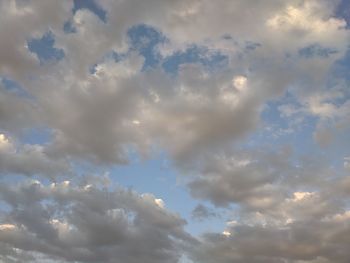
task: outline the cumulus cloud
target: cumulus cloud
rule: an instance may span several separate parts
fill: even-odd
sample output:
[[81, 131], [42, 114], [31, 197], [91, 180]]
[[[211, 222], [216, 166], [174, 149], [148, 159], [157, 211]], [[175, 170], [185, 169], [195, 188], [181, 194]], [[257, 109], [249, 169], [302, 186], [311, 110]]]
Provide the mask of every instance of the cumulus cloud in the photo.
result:
[[270, 225], [266, 226], [256, 225], [238, 225], [230, 228], [230, 235], [214, 234], [207, 234], [204, 238], [202, 245], [198, 247], [194, 256], [195, 260], [202, 262], [277, 262], [342, 262], [347, 262], [349, 255], [348, 251], [344, 249], [349, 241], [346, 236], [349, 234], [348, 220], [344, 214], [339, 214], [339, 219], [334, 218], [327, 220], [316, 221], [316, 220], [291, 223], [286, 226], [280, 226]]
[[3, 40], [0, 45], [0, 59], [1, 57], [0, 72], [1, 75], [7, 75], [13, 78], [22, 79], [29, 76], [30, 73], [38, 70], [38, 62], [34, 54], [29, 51], [27, 44], [27, 40], [31, 38], [39, 35], [50, 29], [55, 30], [62, 30], [62, 25], [69, 16], [72, 6], [70, 1], [64, 1], [58, 2], [52, 1], [44, 3], [37, 1], [23, 1], [7, 0], [1, 2], [0, 7], [1, 24], [0, 33]]
[[[55, 37], [56, 45], [64, 51], [65, 59], [55, 65], [40, 69], [40, 77], [26, 81], [25, 86], [34, 97], [43, 115], [40, 119], [56, 132], [53, 150], [105, 163], [125, 163], [127, 159], [127, 147], [135, 147], [146, 153], [150, 145], [159, 142], [173, 154], [175, 159], [184, 159], [215, 145], [223, 145], [252, 131], [257, 125], [261, 108], [264, 102], [277, 96], [302, 77], [312, 78], [320, 63], [299, 58], [295, 54], [289, 62], [275, 64], [286, 54], [276, 52], [277, 45], [286, 49], [282, 52], [297, 52], [300, 48], [317, 43], [323, 46], [331, 46], [338, 50], [334, 57], [324, 58], [327, 64], [322, 72], [326, 72], [333, 61], [344, 53], [347, 34], [341, 19], [332, 18], [331, 10], [334, 6], [316, 2], [300, 3], [296, 1], [261, 4], [256, 6], [238, 1], [213, 3], [209, 1], [152, 1], [145, 3], [102, 1], [100, 5], [107, 13], [107, 23], [85, 8], [69, 15], [69, 4], [42, 6], [38, 3], [32, 4], [13, 1], [3, 3], [17, 11], [11, 15], [16, 18], [18, 12], [24, 15], [18, 21], [35, 20], [27, 24], [33, 27], [20, 34], [21, 41], [45, 33], [49, 28]], [[205, 39], [211, 38], [211, 43], [225, 35], [231, 35], [261, 44], [257, 51], [243, 56], [238, 56], [242, 49], [229, 55], [231, 68], [228, 72], [219, 74], [204, 71], [196, 66], [183, 66], [177, 81], [169, 80], [161, 70], [153, 73], [142, 72], [143, 59], [133, 55], [118, 64], [111, 60], [100, 62], [108, 52], [125, 50], [127, 43], [126, 30], [137, 23], [145, 23], [157, 27], [174, 42], [189, 43], [199, 42], [205, 45]], [[34, 24], [45, 24], [49, 11], [57, 8], [62, 14], [57, 14], [50, 27], [41, 27], [34, 32]], [[57, 26], [69, 20], [76, 31], [67, 35]], [[328, 110], [323, 106], [311, 104], [311, 109], [318, 112]], [[10, 19], [4, 22], [5, 28], [14, 26]], [[248, 16], [238, 10], [251, 10], [252, 15]], [[121, 15], [131, 9], [134, 15]], [[88, 72], [95, 64], [95, 75]], [[289, 39], [285, 45], [280, 44], [281, 39]], [[211, 22], [213, 15], [221, 18]], [[307, 70], [299, 70], [306, 63]], [[254, 65], [254, 70], [250, 72], [250, 64]], [[246, 20], [247, 28], [241, 26]], [[338, 42], [329, 42], [330, 37]], [[328, 32], [327, 37], [321, 32]], [[165, 86], [170, 91], [163, 91]], [[34, 20], [33, 13], [38, 17]], [[40, 14], [45, 11], [45, 16]]]
[[[309, 165], [291, 165], [290, 157], [279, 154], [264, 164], [270, 166], [268, 170], [273, 171], [272, 183], [262, 181], [257, 184], [250, 181], [257, 177], [255, 173], [266, 173], [267, 171], [258, 166], [253, 171], [251, 175], [245, 174], [239, 167], [249, 166], [250, 161], [237, 161], [237, 157], [230, 159], [229, 165], [208, 165], [206, 170], [201, 179], [202, 188], [198, 188], [198, 178], [190, 185], [191, 191], [200, 198], [210, 200], [215, 204], [220, 206], [238, 202], [239, 208], [234, 210], [233, 214], [222, 233], [209, 232], [202, 235], [201, 244], [191, 251], [194, 262], [255, 262], [347, 262], [349, 256], [345, 248], [348, 241], [345, 237], [349, 231], [349, 212], [347, 206], [349, 198], [349, 177], [346, 172], [331, 170], [327, 170], [328, 164], [321, 168], [318, 162], [312, 164], [308, 161]], [[224, 166], [229, 167], [227, 171], [216, 174], [212, 171], [220, 171]], [[247, 180], [240, 179], [235, 183], [229, 183], [239, 178], [241, 172]], [[271, 188], [265, 192], [255, 190], [266, 189], [266, 184]], [[242, 182], [246, 182], [247, 187], [243, 189]], [[344, 158], [344, 168], [348, 159]], [[248, 192], [247, 196], [238, 194]], [[221, 181], [219, 185], [215, 180]]]
[[346, 203], [349, 197], [347, 188], [348, 176], [332, 181], [333, 183], [312, 192], [304, 191], [296, 191], [284, 197], [280, 197], [274, 205], [264, 209], [247, 209], [243, 208], [237, 217], [227, 222], [227, 226], [222, 233], [205, 233], [201, 238], [201, 244], [191, 251], [194, 262], [210, 262], [214, 260], [218, 262], [313, 262], [347, 262], [349, 255], [345, 248], [348, 241], [346, 237], [349, 232], [349, 214]]
[[92, 262], [139, 262], [140, 258], [146, 262], [178, 262], [181, 250], [196, 240], [183, 230], [183, 226], [187, 223], [176, 214], [170, 212], [159, 206], [159, 200], [150, 194], [142, 195], [123, 189], [109, 189], [91, 184], [89, 185], [75, 186], [68, 181], [48, 185], [44, 185], [38, 181], [34, 181], [12, 186], [1, 186], [1, 199], [9, 205], [10, 209], [2, 214], [2, 223], [0, 227], [0, 241], [4, 250], [1, 257], [7, 262], [12, 258], [20, 260], [23, 254], [30, 254], [29, 262], [36, 262], [41, 259], [63, 261]]
[[[345, 64], [350, 34], [345, 20], [336, 14], [340, 1], [323, 0], [253, 1], [200, 0], [94, 1], [94, 8], [79, 8], [79, 1], [2, 0], [0, 7], [0, 196], [5, 205], [0, 204], [0, 260], [7, 262], [141, 262], [177, 262], [186, 254], [195, 262], [282, 262], [309, 263], [347, 262], [350, 256], [346, 248], [349, 218], [346, 203], [350, 193], [348, 140], [350, 108], [347, 79], [336, 72], [340, 64]], [[129, 164], [131, 156], [149, 158], [164, 152], [176, 171], [182, 174], [192, 198], [208, 201], [231, 212], [226, 228], [220, 233], [206, 233], [198, 241], [185, 231], [186, 220], [168, 210], [165, 200], [150, 193], [140, 194], [120, 188], [110, 188], [103, 177], [96, 180], [84, 175], [84, 183], [77, 183], [77, 174], [91, 174], [91, 170]], [[276, 131], [261, 139], [259, 131], [268, 120], [288, 131], [287, 141], [271, 140]], [[150, 28], [163, 39], [153, 41], [150, 50], [140, 50], [150, 43], [141, 36], [137, 45], [129, 34], [132, 28], [141, 31]], [[25, 135], [32, 129], [47, 129], [52, 136], [44, 143], [27, 143]], [[192, 220], [218, 218], [217, 211], [199, 204], [192, 212]], [[322, 147], [334, 147], [331, 153], [318, 153], [314, 144], [305, 142], [312, 139]], [[44, 61], [41, 53], [59, 51], [59, 59]], [[302, 126], [300, 135], [282, 125], [291, 123]], [[50, 51], [32, 47], [33, 41], [45, 46], [49, 35]], [[274, 102], [277, 110], [265, 117], [265, 108]], [[20, 175], [16, 186], [11, 184], [13, 174]], [[66, 176], [68, 181], [56, 183], [59, 174]], [[102, 19], [93, 12], [96, 8], [106, 15]], [[32, 176], [32, 181], [23, 181], [23, 176]], [[45, 183], [35, 179], [46, 176]], [[154, 63], [148, 63], [151, 56], [155, 56]], [[298, 140], [297, 145], [285, 146]]]
[[70, 166], [68, 162], [64, 160], [54, 160], [47, 155], [45, 151], [45, 147], [41, 145], [37, 145], [23, 144], [17, 145], [12, 139], [3, 134], [0, 134], [0, 175], [13, 174], [28, 175], [26, 176], [41, 175], [46, 176], [52, 179], [59, 175], [66, 175], [70, 173]]
[[282, 150], [279, 152], [273, 152], [268, 153], [266, 148], [266, 152], [250, 152], [248, 151], [237, 154], [228, 153], [215, 155], [210, 155], [203, 159], [203, 163], [199, 168], [199, 174], [192, 179], [188, 185], [193, 196], [197, 198], [208, 200], [218, 206], [227, 206], [231, 203], [242, 203], [261, 208], [275, 205], [278, 200], [280, 193], [277, 189], [276, 184], [283, 179], [283, 176], [288, 177], [289, 171], [294, 169], [289, 161], [290, 157], [290, 150]]
[[[84, 80], [79, 81], [66, 69], [62, 68], [62, 73], [44, 76], [31, 84], [32, 90], [36, 97], [36, 101], [45, 112], [41, 121], [53, 130], [54, 139], [48, 150], [51, 154], [65, 155], [92, 160], [98, 163], [126, 163], [129, 150], [133, 148], [146, 155], [155, 144], [164, 148], [177, 160], [181, 161], [194, 156], [202, 150], [221, 145], [228, 141], [242, 138], [257, 125], [262, 103], [266, 95], [258, 96], [252, 91], [255, 87], [254, 79], [250, 80], [233, 72], [222, 74], [211, 73], [196, 65], [183, 66], [175, 83], [166, 73], [159, 70], [155, 72], [142, 72], [143, 59], [135, 54], [120, 62], [109, 60], [97, 65], [95, 73]], [[61, 78], [66, 79], [63, 86]], [[52, 85], [46, 86], [48, 80]]]

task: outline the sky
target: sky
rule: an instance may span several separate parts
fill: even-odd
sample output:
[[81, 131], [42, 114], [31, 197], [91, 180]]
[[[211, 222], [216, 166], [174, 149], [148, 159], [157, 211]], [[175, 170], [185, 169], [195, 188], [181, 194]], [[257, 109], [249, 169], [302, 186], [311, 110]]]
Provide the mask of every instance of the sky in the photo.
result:
[[9, 263], [140, 263], [350, 263], [350, 77], [350, 2], [346, 0], [268, 0], [262, 1], [228, 0], [0, 0], [0, 262]]

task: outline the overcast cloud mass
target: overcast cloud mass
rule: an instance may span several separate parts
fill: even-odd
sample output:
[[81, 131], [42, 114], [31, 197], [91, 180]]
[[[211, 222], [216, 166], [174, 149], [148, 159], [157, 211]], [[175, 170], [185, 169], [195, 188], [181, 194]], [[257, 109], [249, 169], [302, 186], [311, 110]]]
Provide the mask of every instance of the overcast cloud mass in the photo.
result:
[[117, 0], [0, 0], [0, 261], [6, 263], [88, 263], [346, 263], [350, 262], [350, 79], [350, 3], [346, 0]]

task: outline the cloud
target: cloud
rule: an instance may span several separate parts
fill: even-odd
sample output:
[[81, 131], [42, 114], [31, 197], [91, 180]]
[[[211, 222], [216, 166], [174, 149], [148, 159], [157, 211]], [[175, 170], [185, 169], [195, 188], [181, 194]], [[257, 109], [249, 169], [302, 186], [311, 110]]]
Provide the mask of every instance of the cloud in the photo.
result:
[[[141, 262], [178, 262], [186, 253], [196, 262], [308, 262], [312, 263], [345, 262], [350, 256], [347, 248], [349, 215], [346, 204], [350, 188], [348, 169], [349, 94], [346, 80], [337, 74], [337, 65], [347, 52], [350, 35], [345, 20], [335, 15], [339, 2], [330, 0], [246, 1], [174, 0], [122, 1], [103, 0], [88, 4], [89, 9], [79, 7], [78, 1], [41, 1], [5, 0], [0, 2], [0, 173], [0, 196], [5, 205], [0, 205], [0, 261], [11, 262]], [[127, 164], [135, 157], [151, 158], [163, 152], [178, 173], [182, 174], [192, 198], [211, 202], [215, 210], [199, 204], [192, 212], [192, 220], [209, 219], [218, 215], [215, 209], [221, 206], [231, 212], [229, 222], [221, 233], [204, 233], [199, 242], [185, 231], [186, 220], [168, 210], [164, 201], [150, 193], [140, 194], [120, 188], [111, 188], [104, 177], [98, 179], [85, 176], [81, 183], [76, 175]], [[278, 104], [276, 112], [270, 111], [272, 126], [286, 130], [286, 141], [271, 140], [270, 133], [261, 138], [265, 107], [272, 102]], [[31, 129], [47, 129], [52, 135], [47, 142], [40, 144], [27, 143], [24, 135]], [[292, 129], [282, 127], [284, 123], [302, 124], [309, 121], [309, 126], [300, 128], [302, 134], [294, 134]], [[338, 146], [334, 152], [315, 153], [320, 149], [308, 141], [313, 139], [321, 146]], [[11, 184], [13, 174], [20, 175], [16, 186]], [[58, 184], [58, 174], [68, 178]], [[22, 175], [32, 177], [32, 181], [26, 181]], [[44, 182], [35, 181], [45, 175]]]
[[33, 101], [29, 98], [25, 96], [18, 94], [19, 92], [9, 90], [4, 84], [2, 79], [0, 77], [0, 120], [1, 128], [2, 132], [7, 131], [14, 133], [19, 133], [17, 132], [26, 128], [34, 126], [39, 124], [39, 114], [38, 109]]
[[38, 145], [22, 144], [18, 145], [10, 138], [3, 134], [0, 134], [0, 175], [4, 177], [5, 175], [12, 174], [27, 175], [25, 176], [41, 175], [52, 179], [60, 175], [69, 175], [71, 172], [69, 163], [63, 159], [61, 160], [55, 160], [51, 158], [46, 154], [44, 146]]
[[[70, 4], [31, 4], [7, 0], [7, 5], [15, 11], [6, 15], [5, 28], [15, 28], [14, 18], [28, 24], [27, 31], [19, 31], [15, 46], [27, 39], [39, 38], [49, 31], [56, 48], [63, 51], [66, 57], [55, 64], [37, 68], [35, 78], [27, 79], [24, 86], [34, 98], [35, 105], [40, 112], [39, 121], [53, 130], [54, 140], [48, 151], [62, 156], [67, 155], [103, 164], [127, 163], [129, 149], [134, 148], [142, 154], [147, 155], [155, 145], [165, 148], [176, 161], [182, 163], [211, 148], [217, 148], [243, 138], [257, 127], [261, 110], [265, 102], [278, 96], [302, 78], [313, 78], [328, 71], [331, 64], [344, 53], [348, 34], [342, 27], [343, 20], [331, 17], [333, 5], [314, 1], [300, 4], [296, 1], [267, 3], [252, 7], [250, 3], [235, 1], [231, 2], [221, 1], [215, 4], [210, 1], [152, 1], [145, 3], [102, 1], [99, 5], [106, 13], [106, 21], [101, 20], [89, 10], [82, 9], [69, 13]], [[251, 41], [260, 45], [257, 49], [247, 53], [246, 46], [235, 46], [233, 52], [228, 52], [230, 69], [225, 72], [212, 72], [205, 70], [199, 65], [182, 65], [175, 80], [159, 69], [149, 72], [143, 71], [144, 58], [128, 52], [127, 29], [140, 23], [148, 24], [159, 30], [173, 43], [208, 45], [219, 53], [223, 35], [235, 36], [238, 42]], [[306, 61], [297, 55], [299, 49], [314, 44], [334, 48], [340, 52], [324, 59], [323, 71], [319, 71], [319, 61]], [[126, 52], [126, 58], [118, 63], [106, 56], [112, 52]], [[51, 10], [61, 10], [51, 18], [49, 27], [33, 27], [38, 24], [44, 25]], [[75, 32], [65, 33], [61, 26], [69, 20]], [[280, 62], [286, 52], [295, 53], [287, 63]], [[315, 112], [325, 112], [325, 106], [310, 104]], [[15, 66], [9, 71], [4, 69], [3, 73], [16, 78]], [[23, 56], [23, 60], [32, 54], [28, 49]], [[247, 16], [240, 10], [251, 10], [251, 15]], [[281, 44], [281, 39], [289, 39], [288, 43]], [[36, 13], [39, 18], [33, 19], [31, 13]], [[277, 52], [278, 48], [283, 46], [283, 52]], [[336, 42], [327, 40], [330, 35]], [[124, 12], [132, 12], [127, 17]], [[89, 71], [94, 67], [94, 75]], [[324, 37], [325, 30], [329, 35]]]
[[9, 205], [10, 209], [2, 214], [3, 221], [8, 223], [0, 224], [0, 239], [1, 247], [9, 249], [2, 254], [3, 259], [19, 259], [24, 252], [33, 257], [27, 262], [46, 262], [45, 259], [84, 262], [139, 262], [140, 258], [145, 262], [177, 262], [184, 247], [196, 241], [182, 229], [186, 222], [177, 215], [166, 210], [158, 205], [158, 200], [152, 194], [140, 195], [131, 191], [120, 189], [107, 190], [92, 184], [88, 187], [84, 186], [75, 186], [67, 181], [50, 185], [43, 185], [38, 181], [34, 181], [12, 186], [1, 186], [1, 199]]
[[230, 262], [302, 262], [346, 262], [349, 257], [348, 251], [344, 249], [349, 241], [347, 237], [349, 230], [349, 212], [343, 200], [348, 198], [341, 189], [345, 190], [344, 183], [349, 178], [345, 177], [341, 182], [335, 182], [315, 192], [299, 191], [280, 199], [272, 206], [267, 209], [261, 210], [256, 209], [240, 211], [239, 218], [235, 218], [227, 223], [226, 229], [221, 233], [204, 233], [201, 239], [201, 244], [191, 251], [194, 262]]
[[11, 78], [21, 79], [38, 70], [38, 65], [37, 60], [33, 54], [28, 50], [27, 43], [28, 38], [34, 37], [44, 32], [50, 28], [54, 30], [59, 30], [69, 15], [72, 6], [69, 1], [41, 3], [37, 1], [23, 1], [7, 0], [1, 2], [0, 10], [1, 22], [2, 26], [0, 30], [0, 34], [3, 40], [0, 45], [0, 75], [7, 75]]
[[249, 226], [245, 225], [238, 225], [230, 229], [230, 235], [210, 234], [206, 235], [202, 244], [196, 251], [194, 257], [194, 261], [207, 262], [218, 262], [222, 263], [231, 262], [283, 262], [287, 261], [292, 262], [346, 262], [349, 257], [348, 251], [343, 249], [349, 241], [346, 237], [349, 233], [348, 218], [342, 221], [334, 219], [326, 221], [317, 221], [314, 219], [311, 221], [307, 221], [292, 223], [282, 227], [271, 225], [264, 226], [258, 225]]
[[[142, 72], [143, 58], [135, 54], [131, 55], [119, 62], [109, 59], [97, 65], [94, 73], [84, 80], [78, 80], [66, 67], [62, 68], [62, 74], [48, 75], [30, 83], [30, 88], [43, 114], [41, 121], [53, 130], [54, 140], [47, 150], [50, 154], [65, 155], [90, 160], [102, 164], [125, 163], [128, 159], [128, 151], [134, 148], [142, 154], [148, 154], [153, 146], [158, 144], [169, 152], [179, 163], [188, 158], [192, 158], [202, 150], [222, 145], [226, 142], [244, 137], [257, 125], [261, 106], [264, 96], [258, 96], [253, 92], [255, 81], [230, 72], [224, 74], [208, 72], [197, 65], [188, 65], [180, 68], [178, 79], [174, 82], [171, 76], [160, 70], [153, 72]], [[66, 79], [63, 86], [61, 78]], [[51, 85], [45, 85], [49, 80]]]
[[[349, 257], [348, 252], [344, 248], [348, 242], [347, 236], [349, 232], [349, 212], [347, 206], [349, 195], [349, 179], [347, 173], [329, 168], [330, 164], [306, 160], [307, 164], [291, 165], [291, 155], [279, 154], [264, 160], [268, 161], [260, 167], [256, 164], [250, 175], [242, 172], [251, 170], [238, 168], [252, 165], [252, 161], [241, 161], [235, 156], [225, 162], [207, 162], [206, 173], [202, 174], [203, 189], [198, 190], [195, 179], [194, 184], [190, 184], [191, 190], [198, 197], [209, 200], [219, 206], [235, 203], [239, 204], [238, 208], [228, 208], [233, 213], [222, 233], [204, 233], [201, 238], [201, 245], [191, 250], [192, 258], [194, 262], [250, 262], [346, 262]], [[272, 171], [273, 183], [268, 183], [269, 191], [264, 192], [257, 190], [266, 188], [266, 182], [262, 181], [255, 185], [253, 179], [260, 173], [266, 173], [262, 167], [269, 165], [268, 171]], [[244, 176], [245, 180], [240, 177], [240, 172]], [[220, 184], [215, 182], [217, 176]], [[344, 162], [345, 168], [347, 158], [345, 158]], [[222, 167], [227, 167], [224, 173]], [[242, 186], [242, 183], [246, 183], [246, 187]], [[308, 191], [304, 189], [314, 189]]]
[[270, 154], [259, 152], [243, 152], [240, 154], [230, 154], [210, 155], [202, 160], [202, 166], [198, 168], [200, 171], [188, 185], [193, 196], [200, 199], [209, 200], [214, 204], [218, 206], [227, 206], [231, 203], [240, 203], [262, 208], [266, 206], [273, 206], [278, 199], [279, 194], [276, 187], [277, 182], [285, 171], [290, 168], [288, 161], [289, 156], [288, 152], [278, 155], [272, 152]]

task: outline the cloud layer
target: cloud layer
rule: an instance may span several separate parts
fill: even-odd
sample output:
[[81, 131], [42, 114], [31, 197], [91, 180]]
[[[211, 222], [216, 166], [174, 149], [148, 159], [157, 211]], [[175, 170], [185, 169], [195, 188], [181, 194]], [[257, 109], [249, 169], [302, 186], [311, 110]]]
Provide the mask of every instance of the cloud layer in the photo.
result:
[[123, 189], [110, 190], [106, 187], [89, 184], [78, 186], [72, 186], [69, 180], [45, 186], [37, 181], [33, 181], [14, 186], [1, 186], [1, 197], [10, 207], [9, 211], [2, 214], [2, 219], [5, 223], [0, 225], [0, 242], [5, 250], [2, 254], [1, 259], [6, 262], [12, 258], [20, 259], [24, 256], [28, 256], [27, 262], [31, 261], [35, 262], [40, 257], [59, 261], [98, 262], [139, 262], [140, 258], [146, 262], [177, 262], [180, 256], [180, 248], [194, 242], [193, 238], [182, 229], [186, 222], [177, 215], [170, 212], [163, 208], [159, 200], [151, 194], [138, 195], [134, 192]]
[[[174, 0], [120, 1], [45, 1], [1, 0], [0, 8], [0, 260], [7, 262], [141, 262], [198, 262], [274, 262], [309, 263], [348, 262], [350, 257], [347, 247], [349, 228], [349, 130], [350, 94], [348, 88], [348, 44], [350, 39], [348, 18], [340, 15], [339, 9], [345, 3], [330, 0], [246, 1]], [[105, 184], [102, 176], [93, 177], [89, 175], [123, 166], [132, 167], [136, 159], [151, 159], [163, 154], [193, 200], [210, 203], [214, 209], [199, 203], [185, 220], [185, 211], [171, 212], [161, 198]], [[226, 221], [226, 228], [219, 232], [208, 229], [201, 235], [193, 236], [186, 219], [202, 224], [216, 220]], [[226, 213], [220, 214], [217, 209], [224, 209]]]

